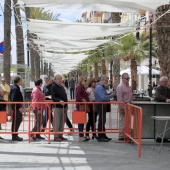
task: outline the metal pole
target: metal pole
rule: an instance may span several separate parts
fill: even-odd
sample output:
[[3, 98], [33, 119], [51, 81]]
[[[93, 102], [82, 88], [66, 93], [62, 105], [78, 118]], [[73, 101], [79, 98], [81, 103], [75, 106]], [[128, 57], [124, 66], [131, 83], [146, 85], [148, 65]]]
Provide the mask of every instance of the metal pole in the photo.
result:
[[149, 42], [149, 88], [148, 86], [149, 90], [148, 88], [149, 96], [152, 97], [152, 15], [150, 15], [150, 27]]
[[30, 64], [29, 61], [30, 54], [29, 47], [29, 43], [27, 43], [27, 64], [28, 68]]
[[112, 75], [113, 69], [112, 71], [113, 67], [113, 60], [110, 60], [110, 89], [114, 88], [112, 86]]

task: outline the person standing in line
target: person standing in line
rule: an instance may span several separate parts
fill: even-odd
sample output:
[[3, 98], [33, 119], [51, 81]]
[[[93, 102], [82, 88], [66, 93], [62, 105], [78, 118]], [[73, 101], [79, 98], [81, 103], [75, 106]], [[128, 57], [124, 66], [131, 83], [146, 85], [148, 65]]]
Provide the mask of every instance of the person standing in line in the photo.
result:
[[[5, 78], [2, 78], [1, 82], [2, 82], [1, 86], [4, 91], [4, 96], [3, 97], [6, 102], [10, 101], [9, 100], [10, 87], [6, 82]], [[7, 115], [11, 113], [10, 112], [9, 105], [6, 106]], [[8, 120], [8, 119], [7, 118], [7, 120]]]
[[1, 81], [2, 82], [1, 86], [4, 92], [4, 96], [3, 97], [5, 101], [8, 101], [8, 97], [10, 92], [10, 86], [7, 84], [5, 79], [3, 77]]
[[[85, 89], [87, 81], [87, 78], [85, 76], [81, 76], [79, 79], [79, 81], [78, 85], [76, 89], [76, 102], [89, 102], [89, 97], [88, 97], [89, 95], [86, 91]], [[84, 128], [84, 124], [78, 124], [78, 128], [79, 132], [82, 132], [80, 133], [79, 134], [79, 141], [88, 141], [89, 139], [88, 140], [85, 136], [84, 138], [84, 132], [83, 134]], [[76, 104], [76, 108], [79, 112], [80, 108], [80, 104]]]
[[[4, 91], [0, 85], [0, 101], [4, 101], [3, 95], [4, 97]], [[4, 111], [3, 110], [2, 108], [3, 108], [1, 103], [0, 107], [0, 111]], [[2, 128], [0, 123], [0, 125], [0, 131]], [[0, 135], [0, 139], [4, 139], [1, 137]]]
[[[43, 104], [38, 104], [36, 103], [32, 105], [33, 111], [33, 112], [35, 115], [36, 119], [36, 123], [33, 129], [32, 128], [32, 132], [40, 132], [42, 124], [42, 113], [46, 110], [46, 106]], [[32, 98], [32, 102], [45, 102], [44, 95], [41, 89], [42, 83], [43, 85], [42, 79], [39, 79], [35, 81], [34, 80], [35, 86], [32, 91], [31, 98]], [[40, 134], [36, 134], [36, 138], [34, 135], [31, 135], [31, 136], [33, 140], [40, 139], [45, 139], [45, 138], [40, 136]]]
[[[95, 132], [96, 128], [95, 130], [95, 125], [97, 117], [97, 113], [95, 108], [96, 106], [95, 104], [91, 104], [89, 105], [90, 111], [88, 114], [88, 121], [86, 125], [86, 132], [89, 132], [90, 131], [90, 127], [93, 133], [92, 138], [93, 139], [95, 138], [96, 139], [98, 138]], [[89, 82], [89, 83], [88, 87], [86, 91], [88, 92], [89, 96], [90, 103], [91, 102], [95, 102], [94, 90], [96, 85], [96, 81], [95, 79], [91, 79]], [[86, 138], [89, 139], [90, 139], [89, 134], [90, 133], [86, 133]]]
[[[106, 135], [105, 130], [106, 116], [107, 108], [108, 104], [96, 104], [96, 107], [99, 118], [98, 119], [98, 132], [99, 132], [98, 135], [98, 142], [107, 142], [111, 140], [111, 138], [108, 138]], [[107, 88], [108, 80], [109, 80], [108, 76], [104, 75], [102, 75], [99, 84], [98, 82], [95, 88], [95, 96], [96, 102], [110, 102], [110, 100], [114, 95], [114, 93], [113, 92], [108, 94], [107, 92]], [[102, 131], [103, 131], [105, 132], [101, 133]]]
[[[122, 81], [121, 82], [118, 86], [116, 91], [117, 97], [117, 101], [119, 102], [130, 103], [133, 99], [133, 95], [131, 87], [129, 85], [129, 81], [130, 79], [128, 73], [123, 73], [121, 77]], [[119, 115], [120, 121], [119, 119], [120, 124], [119, 122], [120, 128], [119, 126], [120, 130], [120, 131], [124, 131], [125, 121], [125, 110], [124, 105], [120, 105], [119, 107], [119, 111], [120, 117]], [[118, 137], [118, 141], [119, 140], [123, 141], [124, 139], [124, 138], [123, 134], [120, 133]]]
[[[67, 95], [65, 90], [63, 86], [62, 85], [62, 76], [58, 74], [56, 75], [55, 76], [54, 83], [52, 84], [51, 93], [53, 102], [60, 102], [60, 104], [56, 104], [54, 107], [54, 116], [53, 131], [56, 132], [63, 132], [64, 130], [64, 125], [66, 121], [66, 117], [68, 108], [67, 104], [64, 103], [67, 102], [68, 102]], [[62, 134], [54, 134], [54, 141], [60, 142], [64, 140], [69, 140], [66, 138], [64, 138]]]
[[69, 82], [70, 92], [70, 96], [71, 100], [75, 98], [74, 95], [75, 97], [75, 87], [76, 83], [74, 79], [73, 78], [72, 76], [71, 79]]
[[[17, 75], [16, 77], [15, 75], [13, 82], [14, 80], [14, 83], [11, 88], [9, 97], [11, 102], [23, 102], [23, 97], [19, 86], [23, 85], [22, 84], [22, 80], [21, 77]], [[11, 128], [12, 132], [18, 132], [18, 130], [22, 121], [22, 114], [24, 111], [24, 109], [21, 103], [19, 104], [12, 104], [13, 116], [12, 122], [12, 126]], [[18, 134], [12, 134], [12, 140], [15, 141], [21, 141], [24, 139], [20, 137], [19, 138]]]
[[[51, 90], [52, 84], [48, 76], [44, 76], [44, 80], [45, 84], [43, 88], [43, 92], [45, 96], [45, 100], [52, 100], [51, 94]], [[47, 123], [49, 119], [49, 114], [51, 114], [51, 123], [53, 126], [53, 119], [52, 108], [52, 104], [51, 107], [51, 113], [48, 113], [48, 107], [47, 109], [43, 114], [43, 128], [46, 128]]]

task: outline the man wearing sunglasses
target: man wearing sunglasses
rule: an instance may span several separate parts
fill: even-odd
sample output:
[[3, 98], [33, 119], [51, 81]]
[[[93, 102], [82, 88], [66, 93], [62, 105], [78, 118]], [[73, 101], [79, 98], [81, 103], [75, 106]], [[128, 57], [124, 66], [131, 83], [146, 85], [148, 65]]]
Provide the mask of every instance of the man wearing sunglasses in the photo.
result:
[[[129, 77], [128, 73], [123, 73], [121, 77], [122, 79], [121, 83], [118, 86], [116, 91], [117, 97], [117, 101], [126, 103], [130, 103], [132, 101], [133, 97], [132, 89], [130, 88], [129, 83], [130, 78]], [[119, 126], [120, 131], [124, 131], [125, 119], [125, 110], [124, 105], [120, 105], [119, 107], [119, 111], [120, 117], [119, 115], [120, 120], [118, 121], [120, 121]], [[123, 134], [119, 134], [118, 139], [119, 140], [124, 140], [124, 138]]]

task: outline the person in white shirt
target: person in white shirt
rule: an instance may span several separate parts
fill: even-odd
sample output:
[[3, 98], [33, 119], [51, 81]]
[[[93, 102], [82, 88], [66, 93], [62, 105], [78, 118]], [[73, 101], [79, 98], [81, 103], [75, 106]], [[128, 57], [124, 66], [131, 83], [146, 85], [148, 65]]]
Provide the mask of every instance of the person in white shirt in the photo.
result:
[[[92, 136], [92, 139], [95, 139], [93, 138], [97, 139], [97, 136], [95, 132], [95, 125], [97, 117], [97, 113], [95, 108], [95, 104], [91, 104], [89, 105], [90, 111], [88, 114], [88, 121], [86, 125], [86, 132], [89, 132], [91, 127], [92, 132], [94, 132]], [[96, 81], [95, 79], [91, 79], [89, 82], [89, 84], [87, 90], [86, 90], [89, 94], [89, 98], [90, 102], [94, 102], [95, 101], [94, 90], [96, 85]], [[90, 133], [86, 133], [86, 138], [89, 139], [90, 139], [89, 134]]]

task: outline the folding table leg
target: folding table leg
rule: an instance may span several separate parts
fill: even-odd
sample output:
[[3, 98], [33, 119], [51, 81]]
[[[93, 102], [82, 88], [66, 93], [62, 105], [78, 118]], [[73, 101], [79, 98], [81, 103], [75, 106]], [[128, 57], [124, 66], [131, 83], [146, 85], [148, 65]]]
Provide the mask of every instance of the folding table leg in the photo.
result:
[[163, 133], [162, 139], [160, 147], [159, 152], [160, 153], [163, 141], [165, 134], [168, 122], [168, 120], [166, 120], [166, 121]]
[[155, 149], [156, 141], [159, 136], [160, 123], [160, 120], [158, 123], [158, 127], [155, 140], [153, 150]]

